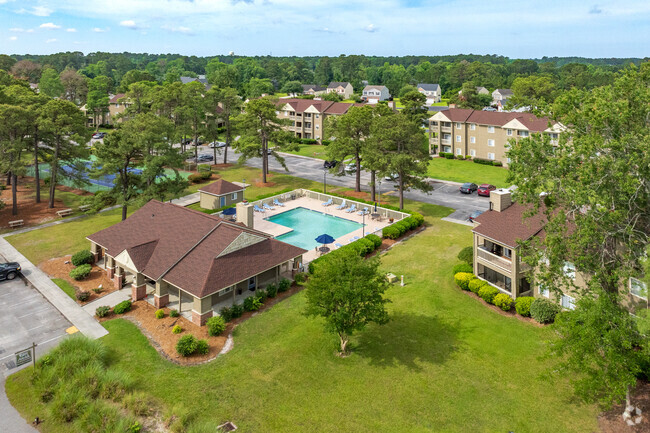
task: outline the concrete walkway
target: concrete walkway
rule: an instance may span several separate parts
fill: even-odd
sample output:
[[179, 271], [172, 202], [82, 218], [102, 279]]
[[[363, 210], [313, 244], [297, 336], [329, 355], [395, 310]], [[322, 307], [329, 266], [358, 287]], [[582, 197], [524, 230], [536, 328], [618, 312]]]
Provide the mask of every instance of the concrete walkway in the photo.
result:
[[94, 339], [102, 337], [108, 333], [92, 316], [85, 311], [74, 301], [67, 296], [48, 276], [29, 261], [4, 239], [4, 238], [0, 238], [0, 254], [8, 261], [20, 263], [23, 276], [69, 321], [81, 332], [88, 337]]
[[131, 299], [131, 295], [132, 291], [130, 287], [118, 290], [102, 297], [87, 304], [82, 307], [86, 312], [92, 316], [94, 316], [96, 308], [100, 306], [108, 306], [112, 308], [119, 303], [123, 301]]
[[191, 194], [169, 201], [172, 203], [184, 207], [192, 204], [197, 203], [200, 201], [200, 194], [201, 193], [198, 192]]
[[5, 377], [0, 375], [0, 426], [3, 432], [20, 433], [38, 433], [38, 431], [29, 425], [9, 402], [5, 392]]

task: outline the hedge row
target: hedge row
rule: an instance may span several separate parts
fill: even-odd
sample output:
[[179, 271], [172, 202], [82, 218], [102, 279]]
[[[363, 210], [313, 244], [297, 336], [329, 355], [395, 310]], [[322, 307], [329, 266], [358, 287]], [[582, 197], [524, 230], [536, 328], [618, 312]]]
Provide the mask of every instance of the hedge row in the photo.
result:
[[188, 181], [192, 182], [193, 183], [199, 183], [206, 180], [210, 179], [212, 175], [212, 171], [203, 171], [198, 173], [194, 173], [188, 176]]
[[254, 295], [245, 298], [243, 304], [235, 304], [230, 307], [223, 307], [219, 312], [219, 317], [223, 319], [224, 323], [231, 321], [233, 319], [240, 317], [245, 311], [255, 311], [259, 310], [267, 299], [276, 297], [278, 293], [286, 292], [291, 286], [291, 281], [285, 278], [283, 278], [277, 285], [271, 284], [264, 289], [260, 289], [256, 290]]
[[381, 246], [382, 240], [378, 235], [370, 234], [362, 238], [332, 251], [326, 255], [320, 257], [310, 262], [308, 266], [308, 270], [309, 274], [313, 274], [318, 263], [322, 263], [344, 253], [345, 251], [350, 250], [354, 251], [359, 255], [363, 257], [375, 251]]
[[394, 239], [398, 238], [410, 230], [414, 229], [420, 226], [424, 223], [424, 217], [418, 213], [414, 213], [409, 216], [389, 226], [383, 228], [382, 233], [384, 238]]

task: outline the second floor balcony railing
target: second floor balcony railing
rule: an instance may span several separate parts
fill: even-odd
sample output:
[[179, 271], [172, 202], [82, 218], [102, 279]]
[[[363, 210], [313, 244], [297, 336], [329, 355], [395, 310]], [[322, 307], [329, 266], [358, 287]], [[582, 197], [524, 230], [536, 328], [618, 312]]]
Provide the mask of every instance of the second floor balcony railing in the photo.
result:
[[503, 270], [512, 273], [512, 262], [509, 258], [502, 257], [492, 253], [482, 246], [479, 246], [477, 253], [478, 258], [498, 267]]

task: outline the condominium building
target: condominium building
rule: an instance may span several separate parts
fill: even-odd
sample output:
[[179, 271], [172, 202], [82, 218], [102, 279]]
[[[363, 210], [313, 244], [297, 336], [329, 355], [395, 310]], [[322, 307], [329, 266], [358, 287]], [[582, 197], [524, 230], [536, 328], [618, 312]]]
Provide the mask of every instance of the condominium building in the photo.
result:
[[299, 138], [314, 139], [321, 141], [324, 137], [323, 133], [324, 121], [328, 116], [345, 114], [352, 106], [363, 106], [363, 104], [345, 103], [320, 100], [316, 100], [293, 98], [285, 98], [278, 101], [278, 109], [277, 114], [280, 119], [289, 119], [292, 123], [285, 128]]
[[449, 110], [438, 112], [429, 119], [429, 149], [432, 154], [440, 152], [452, 153], [458, 157], [482, 158], [502, 162], [505, 167], [509, 162], [506, 154], [510, 140], [528, 136], [533, 133], [542, 133], [549, 134], [552, 140], [556, 140], [564, 128], [562, 124], [550, 121], [546, 118], [538, 118], [530, 113], [481, 111], [469, 109], [451, 108]]

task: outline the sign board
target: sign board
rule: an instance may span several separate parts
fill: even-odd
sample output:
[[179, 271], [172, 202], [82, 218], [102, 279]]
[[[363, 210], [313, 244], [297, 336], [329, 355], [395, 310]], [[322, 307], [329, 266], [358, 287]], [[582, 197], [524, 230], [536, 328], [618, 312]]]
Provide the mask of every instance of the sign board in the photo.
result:
[[32, 361], [32, 348], [30, 348], [17, 352], [16, 353], [16, 365], [19, 366], [28, 363]]

